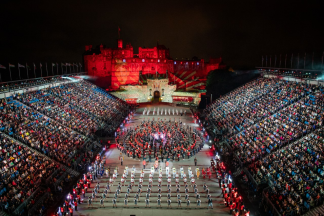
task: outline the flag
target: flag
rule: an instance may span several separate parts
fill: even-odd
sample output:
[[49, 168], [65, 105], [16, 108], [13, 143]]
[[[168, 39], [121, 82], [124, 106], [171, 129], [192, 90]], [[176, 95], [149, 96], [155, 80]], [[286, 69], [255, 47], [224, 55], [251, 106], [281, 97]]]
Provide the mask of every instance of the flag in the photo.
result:
[[57, 65], [55, 63], [51, 63], [53, 64], [51, 65], [55, 67]]
[[18, 63], [18, 67], [26, 68], [25, 67], [25, 66]]
[[11, 67], [15, 67], [15, 65], [9, 63], [9, 69]]
[[78, 64], [75, 63], [74, 65], [77, 67], [78, 67]]
[[0, 64], [0, 68], [2, 69], [6, 69], [6, 67]]
[[40, 68], [42, 68], [42, 64], [40, 62]]
[[34, 68], [35, 70], [36, 68], [36, 66], [33, 62]]

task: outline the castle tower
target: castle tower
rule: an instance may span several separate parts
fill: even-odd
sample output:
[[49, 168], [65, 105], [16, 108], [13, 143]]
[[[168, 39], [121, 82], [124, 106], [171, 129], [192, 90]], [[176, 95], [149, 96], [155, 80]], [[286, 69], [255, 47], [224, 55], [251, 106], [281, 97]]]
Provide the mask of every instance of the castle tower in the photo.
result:
[[118, 39], [118, 48], [122, 49], [123, 47], [123, 43], [122, 39]]

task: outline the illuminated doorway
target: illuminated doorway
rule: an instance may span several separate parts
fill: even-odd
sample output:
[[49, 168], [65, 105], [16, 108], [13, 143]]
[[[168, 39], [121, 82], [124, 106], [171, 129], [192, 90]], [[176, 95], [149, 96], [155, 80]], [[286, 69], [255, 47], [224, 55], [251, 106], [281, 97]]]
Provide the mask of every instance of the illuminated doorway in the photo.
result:
[[154, 98], [157, 99], [155, 98], [159, 99], [160, 97], [160, 92], [159, 91], [155, 91], [154, 94]]

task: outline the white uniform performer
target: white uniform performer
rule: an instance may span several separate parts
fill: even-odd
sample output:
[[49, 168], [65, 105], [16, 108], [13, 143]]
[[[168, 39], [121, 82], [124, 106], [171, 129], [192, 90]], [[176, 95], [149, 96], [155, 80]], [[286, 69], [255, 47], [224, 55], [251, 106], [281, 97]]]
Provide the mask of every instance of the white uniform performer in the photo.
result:
[[195, 180], [193, 176], [192, 175], [191, 182], [192, 187], [195, 183]]
[[122, 186], [124, 186], [125, 182], [124, 176], [123, 178], [122, 176], [121, 181]]
[[174, 109], [172, 109], [172, 113], [174, 116]]
[[125, 166], [126, 176], [127, 178], [128, 174], [128, 170], [129, 172], [128, 166]]
[[187, 182], [187, 178], [185, 176], [183, 179], [184, 184], [185, 186]]
[[149, 178], [149, 184], [153, 185], [153, 179], [151, 178]]
[[170, 107], [168, 110], [168, 111], [169, 116], [171, 112], [170, 111]]
[[166, 171], [164, 172], [166, 172], [166, 176], [170, 175], [169, 174], [169, 167], [166, 167]]
[[134, 185], [135, 181], [133, 176], [131, 179], [131, 185]]
[[165, 109], [165, 115], [167, 115], [167, 109]]
[[110, 177], [109, 182], [112, 186], [113, 182], [113, 181]]
[[181, 165], [180, 172], [181, 178], [183, 178], [183, 176], [184, 170], [182, 166]]
[[124, 170], [124, 172], [122, 176], [125, 180], [127, 177], [126, 170]]
[[179, 174], [177, 172], [176, 176], [176, 180], [175, 178], [176, 183], [179, 183]]
[[190, 180], [192, 176], [192, 172], [191, 167], [188, 167], [188, 173]]
[[168, 181], [167, 179], [169, 185], [170, 183], [171, 185], [171, 177], [168, 177]]

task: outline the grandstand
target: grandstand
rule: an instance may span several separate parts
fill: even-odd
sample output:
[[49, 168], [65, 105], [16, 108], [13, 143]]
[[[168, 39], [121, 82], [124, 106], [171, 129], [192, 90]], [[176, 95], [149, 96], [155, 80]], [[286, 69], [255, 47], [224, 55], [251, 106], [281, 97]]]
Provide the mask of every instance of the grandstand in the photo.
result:
[[323, 164], [324, 155], [322, 150], [323, 142], [323, 115], [324, 103], [323, 96], [324, 86], [316, 80], [305, 80], [294, 78], [287, 78], [268, 75], [264, 76], [243, 85], [215, 101], [205, 109], [201, 117], [206, 120], [205, 124], [211, 134], [215, 137], [216, 145], [223, 155], [229, 156], [230, 151], [233, 155], [232, 166], [236, 171], [233, 176], [241, 178], [255, 191], [265, 188], [263, 192], [263, 201], [266, 215], [300, 215], [305, 214], [312, 215], [323, 214], [324, 187], [323, 182], [324, 177]]
[[[106, 160], [104, 155], [97, 155], [102, 149], [97, 135], [99, 130], [112, 135], [129, 115], [131, 106], [85, 80], [74, 77], [65, 78], [57, 77], [25, 81], [21, 83], [8, 83], [0, 87], [0, 139], [1, 147], [0, 155], [1, 173], [0, 194], [2, 211], [16, 215], [44, 215], [55, 200], [66, 200], [65, 192], [70, 191], [74, 194], [68, 205], [63, 204], [65, 213], [71, 207], [75, 208], [74, 199], [79, 200], [80, 208], [86, 211], [86, 196], [92, 196], [92, 189], [84, 193], [85, 200], [78, 198], [87, 185], [96, 188], [93, 175], [108, 175], [104, 179], [106, 185], [112, 171], [104, 166]], [[219, 98], [206, 108], [200, 116], [210, 135], [214, 140], [217, 151], [225, 161], [227, 169], [218, 158], [206, 167], [210, 174], [206, 174], [202, 170], [202, 175], [211, 177], [215, 173], [224, 196], [224, 202], [237, 216], [241, 210], [233, 208], [233, 202], [227, 201], [227, 189], [234, 194], [228, 184], [231, 175], [254, 191], [261, 191], [266, 215], [314, 215], [323, 213], [324, 184], [324, 154], [322, 150], [324, 139], [323, 127], [324, 87], [318, 81], [265, 75], [238, 88]], [[128, 128], [122, 136], [126, 143], [116, 145], [122, 150], [119, 157], [124, 153], [132, 164], [141, 165], [141, 154], [136, 156], [123, 148], [132, 146], [142, 150], [144, 139], [150, 140], [142, 134], [135, 134], [135, 130], [139, 129], [134, 122], [134, 128]], [[197, 135], [197, 148], [202, 149], [208, 136], [202, 128], [197, 127], [194, 131]], [[142, 132], [148, 129], [149, 120], [138, 119]], [[192, 134], [187, 135], [183, 129], [183, 134], [174, 134], [173, 138], [191, 139]], [[220, 188], [210, 183], [215, 200]], [[156, 132], [161, 131], [167, 122], [163, 123], [161, 118], [161, 126], [155, 125]], [[187, 125], [192, 123], [192, 114], [187, 114]], [[154, 179], [168, 181], [169, 177], [165, 175]], [[189, 158], [189, 154], [175, 157], [179, 160]], [[209, 207], [208, 199], [203, 199], [203, 207]], [[157, 158], [162, 157], [162, 150], [154, 154]], [[169, 119], [170, 128], [174, 129], [173, 124]], [[142, 201], [139, 208], [146, 208]], [[97, 162], [90, 163], [95, 157]], [[114, 172], [121, 174], [115, 167]], [[206, 190], [199, 187], [200, 192]], [[172, 163], [177, 159], [173, 156]], [[200, 175], [196, 173], [197, 181]], [[173, 201], [179, 200], [174, 196]], [[143, 179], [149, 181], [151, 177]], [[158, 190], [158, 183], [154, 186]], [[80, 182], [75, 186], [76, 181]]]
[[2, 83], [0, 89], [0, 137], [1, 149], [0, 153], [1, 175], [0, 192], [2, 213], [8, 213], [16, 215], [28, 215], [45, 214], [46, 210], [53, 204], [55, 194], [59, 197], [63, 189], [79, 177], [97, 152], [103, 150], [95, 133], [100, 129], [112, 135], [116, 129], [125, 119], [128, 115], [130, 108], [127, 104], [87, 81], [71, 76], [67, 78], [57, 76], [49, 78], [35, 79], [25, 81], [6, 83]]

